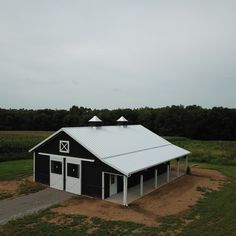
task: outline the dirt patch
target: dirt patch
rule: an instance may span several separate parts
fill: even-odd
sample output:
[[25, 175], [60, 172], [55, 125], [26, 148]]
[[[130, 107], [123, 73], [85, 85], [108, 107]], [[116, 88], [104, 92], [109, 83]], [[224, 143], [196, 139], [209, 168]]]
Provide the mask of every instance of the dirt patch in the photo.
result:
[[21, 181], [0, 181], [0, 192], [7, 192], [13, 194], [15, 194], [19, 185]]
[[30, 176], [21, 180], [4, 181], [0, 181], [0, 193], [3, 193], [7, 195], [5, 196], [9, 196], [11, 197], [15, 196], [19, 194], [19, 189], [22, 184], [26, 181], [31, 182], [29, 183], [36, 184], [33, 181], [32, 176]]
[[197, 187], [201, 187], [212, 190], [218, 190], [222, 185], [222, 183], [226, 181], [226, 177], [221, 173], [215, 170], [202, 169], [198, 168], [192, 168], [192, 175], [188, 176], [184, 176], [167, 185], [160, 188], [130, 204], [128, 208], [117, 204], [93, 198], [78, 197], [65, 201], [61, 207], [53, 208], [52, 211], [55, 212], [67, 214], [79, 214], [92, 217], [96, 216], [104, 219], [113, 220], [131, 221], [152, 226], [158, 226], [158, 216], [178, 215], [188, 210], [190, 206], [195, 204], [199, 198], [203, 196], [203, 192], [197, 190]]

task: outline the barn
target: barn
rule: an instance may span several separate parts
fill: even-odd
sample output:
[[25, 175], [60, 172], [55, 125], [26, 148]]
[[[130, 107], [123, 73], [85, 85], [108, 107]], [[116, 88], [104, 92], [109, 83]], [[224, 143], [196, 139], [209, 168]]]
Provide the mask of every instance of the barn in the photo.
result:
[[123, 205], [127, 206], [130, 201], [128, 197], [132, 195], [132, 189], [138, 189], [138, 195], [141, 196], [145, 194], [145, 187], [151, 185], [154, 189], [158, 187], [158, 183], [164, 175], [166, 184], [171, 181], [171, 163], [176, 160], [175, 178], [181, 176], [179, 164], [181, 157], [184, 162], [186, 171], [189, 151], [174, 145], [141, 125], [129, 125], [127, 120], [123, 117], [117, 120], [117, 125], [109, 126], [102, 125], [102, 121], [95, 115], [93, 118], [89, 120], [90, 125], [86, 127], [72, 127], [62, 128], [28, 151], [33, 153], [34, 166], [33, 175], [34, 181], [42, 183], [56, 189], [67, 191], [75, 194], [95, 197], [103, 199], [117, 198], [121, 197]]

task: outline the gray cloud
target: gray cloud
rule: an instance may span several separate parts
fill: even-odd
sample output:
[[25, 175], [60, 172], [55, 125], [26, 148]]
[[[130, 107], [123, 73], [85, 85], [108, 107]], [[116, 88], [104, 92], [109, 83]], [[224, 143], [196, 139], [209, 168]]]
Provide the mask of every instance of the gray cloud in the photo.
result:
[[151, 106], [155, 107], [176, 104], [197, 104], [205, 107], [220, 106], [236, 107], [236, 45], [236, 14], [236, 1], [209, 0], [205, 1], [136, 1], [132, 0], [126, 1], [31, 1], [1, 1], [0, 14], [0, 107], [13, 108], [68, 108], [75, 104], [81, 106], [101, 108], [132, 107]]

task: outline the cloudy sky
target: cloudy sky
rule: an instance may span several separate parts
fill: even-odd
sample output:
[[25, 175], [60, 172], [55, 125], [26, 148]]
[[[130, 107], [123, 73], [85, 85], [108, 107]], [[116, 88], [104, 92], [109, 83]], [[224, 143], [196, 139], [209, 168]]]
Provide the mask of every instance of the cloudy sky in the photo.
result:
[[0, 108], [63, 108], [67, 109], [73, 105], [84, 106], [93, 108], [156, 107], [177, 104], [189, 105], [196, 104], [206, 107], [219, 106], [236, 107], [236, 0], [178, 0], [174, 1], [166, 0], [93, 0], [58, 1], [48, 0], [37, 1], [27, 0], [0, 0]]

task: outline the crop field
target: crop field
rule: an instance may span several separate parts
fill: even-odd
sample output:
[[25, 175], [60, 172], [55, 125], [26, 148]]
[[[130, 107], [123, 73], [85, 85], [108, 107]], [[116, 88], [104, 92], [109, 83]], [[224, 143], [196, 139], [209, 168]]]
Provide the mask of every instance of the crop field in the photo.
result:
[[37, 131], [0, 131], [0, 162], [3, 161], [15, 160], [20, 159], [25, 159], [32, 158], [32, 154], [28, 153], [28, 150], [41, 141], [50, 135], [53, 132]]

